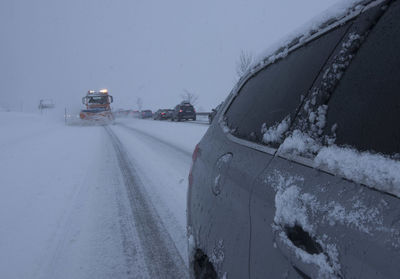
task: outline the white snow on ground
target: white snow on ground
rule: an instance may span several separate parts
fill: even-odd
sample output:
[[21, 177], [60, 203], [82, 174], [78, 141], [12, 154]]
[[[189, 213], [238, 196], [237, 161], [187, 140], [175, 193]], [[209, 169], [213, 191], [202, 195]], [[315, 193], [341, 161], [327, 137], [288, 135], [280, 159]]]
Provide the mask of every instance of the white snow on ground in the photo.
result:
[[[52, 121], [40, 116], [18, 113], [0, 112], [0, 186], [0, 269], [2, 278], [149, 278], [148, 265], [142, 260], [143, 248], [139, 240], [118, 163], [108, 135], [102, 126], [64, 126], [63, 122]], [[138, 120], [133, 125], [147, 132], [147, 137], [116, 125], [112, 127], [121, 139], [138, 170], [156, 209], [182, 257], [186, 261], [186, 199], [187, 177], [191, 162], [190, 154], [208, 126], [183, 123], [172, 123]], [[171, 125], [167, 129], [161, 125]], [[182, 152], [177, 150], [182, 144]], [[175, 144], [167, 147], [168, 142]]]
[[[49, 120], [48, 118], [44, 118], [37, 114], [26, 114], [15, 112], [0, 112], [0, 125], [1, 129], [0, 136], [0, 148], [5, 147], [6, 145], [18, 143], [23, 141], [32, 137], [39, 137], [46, 132], [50, 132], [52, 128], [56, 128], [54, 125], [54, 121]], [[23, 123], [23, 126], [15, 125], [15, 123]]]
[[188, 176], [192, 160], [191, 155], [195, 146], [199, 141], [208, 128], [207, 126], [188, 123], [180, 123], [164, 121], [160, 121], [133, 119], [124, 119], [118, 121], [116, 126], [113, 129], [125, 147], [129, 150], [129, 154], [138, 170], [139, 175], [141, 179], [147, 187], [146, 189], [152, 200], [153, 204], [159, 209], [158, 213], [163, 221], [166, 228], [173, 239], [183, 259], [187, 261], [186, 213], [186, 197], [188, 181]]
[[200, 140], [208, 128], [208, 125], [197, 123], [193, 123], [192, 121], [182, 122], [173, 122], [166, 120], [159, 121], [148, 119], [143, 119], [127, 118], [125, 119], [120, 119], [116, 120], [117, 123], [130, 126], [143, 132], [148, 133], [181, 148], [190, 153], [194, 151], [195, 146]]
[[[67, 129], [63, 123], [54, 122], [32, 115], [2, 113], [0, 118], [9, 125], [2, 126], [2, 138], [7, 144], [0, 147], [0, 186], [0, 269], [3, 278], [121, 278], [129, 269], [125, 264], [122, 245], [118, 232], [114, 197], [108, 198], [110, 185], [104, 180], [109, 173], [102, 175], [102, 170], [107, 170], [106, 161], [103, 155], [102, 128], [96, 127]], [[17, 135], [18, 139], [11, 142]], [[106, 208], [101, 201], [108, 205]]]

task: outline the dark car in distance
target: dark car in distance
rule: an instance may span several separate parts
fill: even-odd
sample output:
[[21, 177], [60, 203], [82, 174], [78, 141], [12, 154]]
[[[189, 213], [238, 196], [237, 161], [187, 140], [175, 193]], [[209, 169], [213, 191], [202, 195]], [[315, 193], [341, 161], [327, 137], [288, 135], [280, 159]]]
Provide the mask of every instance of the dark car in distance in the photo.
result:
[[152, 118], [153, 114], [151, 110], [142, 110], [140, 114], [140, 118], [144, 119], [148, 118]]
[[214, 120], [193, 153], [193, 162], [189, 177], [187, 204], [187, 224], [190, 270], [192, 278], [381, 278], [398, 278], [400, 273], [400, 57], [400, 1], [360, 1], [345, 10], [342, 15], [326, 21], [306, 35], [299, 35], [253, 67], [240, 80], [217, 113]]
[[196, 113], [194, 107], [189, 102], [183, 101], [175, 107], [172, 113], [171, 120], [172, 121], [192, 120], [196, 120]]
[[160, 109], [156, 111], [153, 115], [153, 119], [156, 120], [161, 120], [170, 119], [171, 115], [171, 114], [168, 109]]

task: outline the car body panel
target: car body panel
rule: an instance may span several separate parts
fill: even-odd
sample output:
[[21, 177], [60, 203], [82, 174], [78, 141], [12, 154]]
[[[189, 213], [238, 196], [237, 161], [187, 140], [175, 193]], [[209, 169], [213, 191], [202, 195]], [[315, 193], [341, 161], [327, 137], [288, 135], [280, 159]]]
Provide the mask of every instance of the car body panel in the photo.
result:
[[[188, 225], [194, 228], [194, 235], [199, 248], [203, 250], [211, 259], [216, 268], [218, 274], [222, 277], [227, 269], [229, 278], [248, 278], [248, 256], [250, 236], [249, 202], [252, 185], [251, 180], [259, 174], [268, 163], [263, 153], [248, 148], [229, 141], [218, 125], [214, 125], [212, 136], [213, 139], [219, 138], [217, 148], [203, 147], [204, 142], [208, 141], [209, 135], [205, 136], [199, 145], [200, 150], [213, 150], [206, 154], [202, 151], [193, 168], [194, 183], [191, 188], [190, 199], [197, 201], [189, 204], [191, 220], [188, 221]], [[254, 167], [248, 168], [248, 161], [257, 162]], [[227, 211], [230, 215], [236, 218], [227, 218]], [[245, 220], [238, 224], [236, 220]], [[200, 175], [208, 172], [208, 176]], [[217, 255], [225, 255], [220, 257]]]
[[[214, 120], [199, 145], [200, 154], [192, 167], [193, 183], [188, 191], [188, 219], [189, 233], [194, 239], [194, 247], [203, 251], [208, 257], [215, 268], [219, 277], [236, 278], [392, 278], [399, 274], [400, 246], [400, 203], [398, 197], [348, 179], [315, 165], [312, 157], [279, 152], [279, 146], [285, 138], [272, 144], [258, 143], [262, 137], [256, 135], [262, 124], [254, 125], [255, 129], [239, 130], [229, 125], [227, 113], [240, 92], [241, 88], [268, 65], [263, 64], [240, 81], [217, 113]], [[313, 37], [297, 47], [292, 47], [290, 51], [302, 53], [302, 47], [309, 45], [328, 34], [332, 35], [321, 59], [318, 65], [315, 60], [308, 70], [311, 76], [303, 87], [307, 88], [302, 97], [295, 100], [290, 108], [291, 121], [285, 137], [297, 129], [310, 129], [313, 136], [321, 137], [333, 124], [321, 131], [307, 124], [311, 110], [328, 105], [342, 77], [370, 35], [382, 15], [390, 11], [400, 16], [400, 1], [366, 1], [366, 8], [336, 25], [332, 29]], [[240, 111], [240, 105], [236, 105], [238, 113], [232, 113], [242, 125], [248, 117], [258, 118], [250, 111]], [[270, 63], [276, 64], [290, 56], [290, 52]], [[286, 75], [274, 81], [290, 80], [290, 76]], [[251, 105], [251, 100], [243, 100], [244, 107]], [[283, 106], [270, 113], [282, 111]], [[304, 61], [303, 56], [298, 61]]]
[[[252, 247], [251, 262], [261, 259], [270, 259], [275, 252], [282, 253], [291, 264], [312, 278], [326, 277], [331, 278], [388, 278], [400, 272], [400, 266], [394, 263], [400, 261], [400, 254], [397, 249], [400, 245], [400, 227], [399, 220], [400, 204], [398, 198], [391, 196], [322, 171], [281, 158], [276, 157], [265, 171], [259, 178], [254, 189], [251, 202], [252, 230]], [[323, 251], [314, 254], [307, 252], [304, 237], [300, 243], [294, 244], [287, 235], [287, 229], [296, 225], [301, 227], [316, 242], [321, 246]], [[276, 268], [275, 263], [265, 261], [263, 271], [255, 275], [251, 278], [259, 278], [264, 274]]]
[[[396, 250], [400, 241], [399, 220], [400, 204], [397, 198], [390, 195], [328, 173], [321, 169], [315, 169], [311, 160], [307, 159], [291, 161], [286, 153], [284, 158], [275, 157], [268, 169], [259, 177], [254, 189], [251, 201], [252, 231], [251, 278], [262, 278], [266, 273], [276, 278], [283, 272], [273, 273], [279, 264], [269, 260], [276, 258], [276, 253], [280, 253], [299, 273], [312, 278], [389, 278], [399, 273], [399, 267], [394, 263], [399, 260], [400, 255]], [[309, 101], [313, 98], [314, 108], [320, 107], [330, 96], [325, 91], [332, 90], [325, 84], [331, 84], [333, 88], [339, 80], [333, 82], [325, 79], [330, 67], [339, 61], [349, 62], [348, 57], [355, 56], [345, 46], [353, 47], [348, 42], [347, 38], [357, 34], [369, 33], [371, 24], [382, 14], [382, 7], [378, 6], [359, 17], [347, 32], [349, 36], [345, 36], [329, 60], [320, 77], [316, 79], [316, 84], [321, 83], [319, 95], [309, 95]], [[300, 127], [305, 127], [300, 123], [295, 122]], [[307, 110], [303, 108], [299, 114]], [[315, 248], [321, 249], [318, 253]]]

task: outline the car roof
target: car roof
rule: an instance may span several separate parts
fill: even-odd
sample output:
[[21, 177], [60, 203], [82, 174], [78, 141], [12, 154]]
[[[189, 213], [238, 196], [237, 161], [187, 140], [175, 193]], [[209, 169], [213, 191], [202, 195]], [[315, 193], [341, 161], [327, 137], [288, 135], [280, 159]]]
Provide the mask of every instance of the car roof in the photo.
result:
[[241, 84], [246, 79], [261, 68], [273, 63], [277, 60], [284, 57], [297, 48], [333, 29], [356, 17], [370, 8], [385, 2], [389, 2], [389, 0], [345, 0], [333, 6], [328, 10], [313, 19], [312, 20], [280, 40], [280, 41], [274, 44], [261, 54], [249, 68], [249, 70], [241, 77], [240, 81], [237, 85]]

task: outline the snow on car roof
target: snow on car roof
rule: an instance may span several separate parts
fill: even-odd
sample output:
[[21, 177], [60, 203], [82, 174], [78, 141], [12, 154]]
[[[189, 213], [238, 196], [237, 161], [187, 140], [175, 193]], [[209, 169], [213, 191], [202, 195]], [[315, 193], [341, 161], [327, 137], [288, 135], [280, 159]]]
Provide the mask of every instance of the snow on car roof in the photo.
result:
[[292, 50], [335, 27], [339, 26], [358, 15], [369, 8], [378, 5], [386, 0], [341, 0], [324, 12], [318, 15], [299, 28], [285, 36], [281, 39], [274, 43], [259, 55], [255, 59], [248, 72], [243, 77], [256, 71], [257, 69], [273, 62], [280, 58], [284, 57]]

